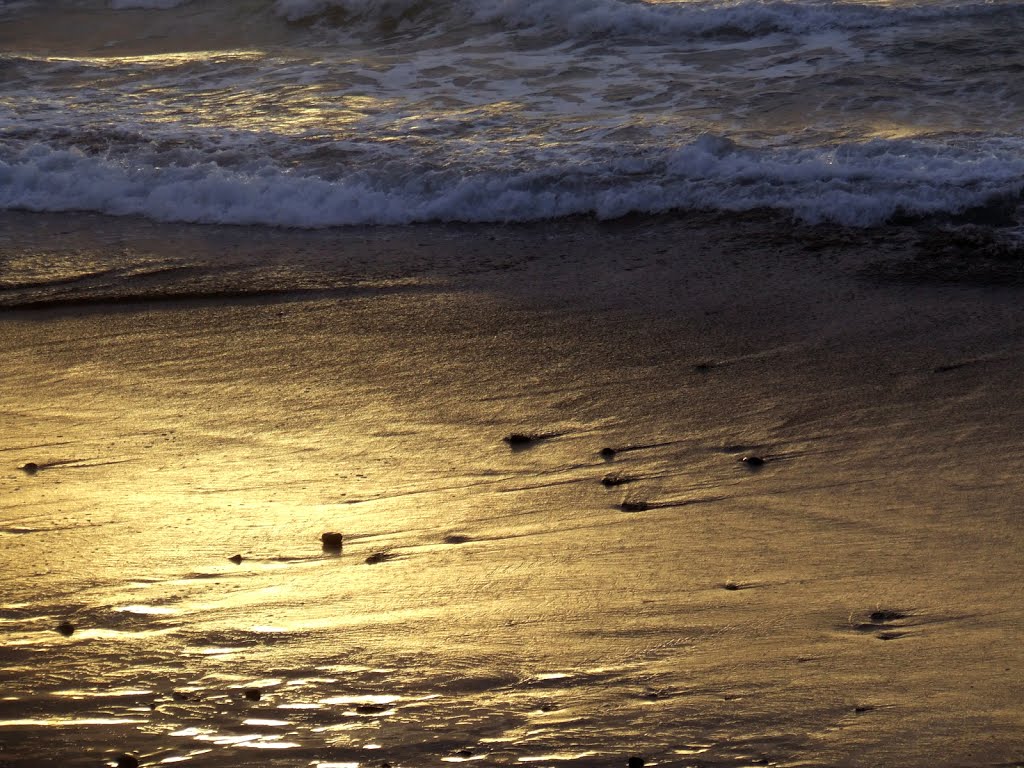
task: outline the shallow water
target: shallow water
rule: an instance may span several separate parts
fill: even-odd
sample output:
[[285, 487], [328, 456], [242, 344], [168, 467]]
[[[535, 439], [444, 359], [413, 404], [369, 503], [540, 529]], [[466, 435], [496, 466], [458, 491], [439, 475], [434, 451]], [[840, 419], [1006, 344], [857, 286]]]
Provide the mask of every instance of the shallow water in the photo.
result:
[[[701, 234], [651, 230], [643, 223], [594, 234], [585, 226], [512, 232], [485, 247], [500, 266], [450, 272], [487, 233], [418, 230], [323, 240], [291, 234], [290, 273], [267, 268], [289, 295], [231, 297], [226, 243], [251, 256], [284, 234], [187, 230], [137, 228], [105, 231], [126, 246], [102, 284], [36, 285], [30, 298], [57, 289], [108, 301], [3, 313], [0, 570], [3, 576], [0, 742], [10, 765], [89, 765], [131, 751], [147, 764], [423, 766], [443, 763], [617, 766], [640, 754], [652, 765], [1006, 765], [1020, 755], [1020, 528], [1013, 501], [1020, 491], [1019, 409], [1007, 406], [1022, 354], [1020, 303], [993, 291], [875, 288], [836, 273], [832, 282], [795, 284], [783, 261], [761, 271], [717, 269], [715, 259], [659, 267], [670, 233], [696, 248]], [[215, 263], [216, 290], [207, 297], [145, 303], [124, 273], [182, 261]], [[17, 238], [46, 252], [90, 252], [88, 218], [78, 234]], [[361, 278], [361, 292], [303, 294], [309, 275], [331, 275]], [[408, 263], [384, 280], [382, 259], [356, 264], [385, 238]], [[600, 241], [609, 279], [579, 280], [578, 258], [594, 258]], [[346, 534], [342, 553], [324, 552], [318, 538], [329, 529]], [[501, 438], [530, 431], [554, 434], [518, 450]], [[145, 278], [178, 291], [175, 271]], [[767, 459], [759, 470], [738, 461], [747, 453]]]

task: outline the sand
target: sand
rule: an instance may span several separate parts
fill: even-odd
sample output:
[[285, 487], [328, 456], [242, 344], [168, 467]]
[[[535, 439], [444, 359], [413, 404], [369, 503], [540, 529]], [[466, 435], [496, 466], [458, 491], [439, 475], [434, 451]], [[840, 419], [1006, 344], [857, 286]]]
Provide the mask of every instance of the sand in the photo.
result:
[[[624, 766], [631, 755], [664, 766], [1008, 766], [1024, 760], [1022, 473], [1024, 307], [1019, 288], [977, 259], [967, 277], [920, 251], [935, 233], [913, 224], [861, 232], [796, 226], [773, 214], [698, 214], [624, 221], [302, 232], [168, 225], [93, 216], [5, 214], [2, 223], [0, 442], [0, 766], [95, 766], [129, 752], [144, 764], [425, 766], [458, 761], [477, 765]], [[320, 547], [323, 531], [344, 533], [341, 553]], [[515, 433], [539, 437], [515, 446], [502, 439]]]

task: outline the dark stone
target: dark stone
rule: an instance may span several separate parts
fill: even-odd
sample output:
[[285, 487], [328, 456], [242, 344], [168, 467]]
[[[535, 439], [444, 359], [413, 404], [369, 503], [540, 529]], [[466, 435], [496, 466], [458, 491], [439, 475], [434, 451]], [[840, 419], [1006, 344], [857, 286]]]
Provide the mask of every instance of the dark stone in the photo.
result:
[[740, 589], [740, 585], [737, 583], [732, 581], [728, 581], [722, 585], [723, 589], [731, 591], [735, 591]]
[[645, 760], [641, 757], [637, 756], [633, 756], [628, 759], [627, 764], [628, 768], [644, 768], [645, 764]]
[[66, 637], [70, 637], [74, 632], [76, 628], [73, 624], [67, 621], [65, 621], [60, 624], [56, 628], [59, 633]]
[[626, 484], [632, 482], [633, 478], [626, 476], [612, 474], [604, 476], [600, 481], [603, 486], [608, 487], [614, 487]]
[[745, 455], [739, 460], [749, 467], [753, 468], [758, 467], [762, 467], [765, 463], [765, 459], [755, 455]]
[[469, 749], [462, 749], [464, 750], [459, 750], [456, 754], [458, 757], [466, 759], [473, 757], [473, 751]]
[[625, 501], [620, 504], [620, 509], [625, 512], [634, 512], [645, 511], [649, 509], [649, 504], [645, 501]]
[[245, 698], [251, 701], [260, 701], [262, 694], [260, 690], [256, 688], [249, 688], [244, 690], [243, 694]]
[[548, 432], [526, 433], [514, 432], [505, 436], [502, 440], [514, 450], [520, 450], [530, 448], [543, 441], [560, 436], [561, 433], [555, 432]]
[[324, 550], [328, 550], [341, 551], [343, 544], [343, 534], [336, 532], [325, 532], [320, 535]]
[[230, 557], [228, 560], [235, 564], [239, 564], [243, 561], [243, 557], [239, 554]]
[[458, 534], [449, 534], [444, 537], [443, 541], [447, 544], [461, 544], [466, 543], [472, 540], [469, 536]]
[[617, 452], [615, 448], [609, 447], [603, 447], [599, 452], [600, 455], [605, 458], [613, 458]]
[[116, 759], [116, 768], [139, 768], [139, 762], [137, 758], [130, 754], [121, 754]]
[[32, 475], [36, 474], [40, 468], [38, 464], [34, 462], [28, 462], [18, 467], [27, 474]]
[[382, 552], [377, 552], [372, 554], [365, 559], [365, 564], [378, 564], [395, 558], [396, 556], [388, 552]]

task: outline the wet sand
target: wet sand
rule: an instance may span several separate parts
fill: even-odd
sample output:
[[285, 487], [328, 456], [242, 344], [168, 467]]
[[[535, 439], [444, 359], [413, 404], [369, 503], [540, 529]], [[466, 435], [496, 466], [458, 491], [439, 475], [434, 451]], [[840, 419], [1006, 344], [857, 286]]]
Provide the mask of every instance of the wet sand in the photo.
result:
[[[130, 752], [143, 764], [433, 766], [438, 764], [624, 766], [631, 755], [665, 766], [1008, 766], [1024, 759], [1022, 470], [1024, 303], [1001, 263], [963, 273], [921, 256], [931, 234], [910, 226], [856, 232], [794, 227], [774, 215], [694, 215], [620, 222], [308, 232], [169, 226], [99, 217], [5, 214], [1, 243], [0, 348], [4, 384], [0, 388], [0, 766], [91, 766]], [[341, 552], [320, 543], [327, 531], [344, 533]]]

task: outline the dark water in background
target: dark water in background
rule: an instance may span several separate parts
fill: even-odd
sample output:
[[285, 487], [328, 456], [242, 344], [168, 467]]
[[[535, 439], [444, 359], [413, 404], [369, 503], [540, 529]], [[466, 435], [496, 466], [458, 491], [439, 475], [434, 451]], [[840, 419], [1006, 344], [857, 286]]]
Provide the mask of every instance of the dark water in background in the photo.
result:
[[1024, 186], [1024, 5], [1014, 1], [821, 2], [576, 0], [276, 0], [95, 0], [17, 1], [0, 3], [0, 206], [42, 211], [83, 210], [181, 221], [313, 227], [429, 221], [522, 221], [581, 214], [609, 217], [682, 208], [741, 210], [764, 206], [790, 211], [799, 219], [868, 226], [901, 214], [951, 213], [996, 202], [1012, 211]]

